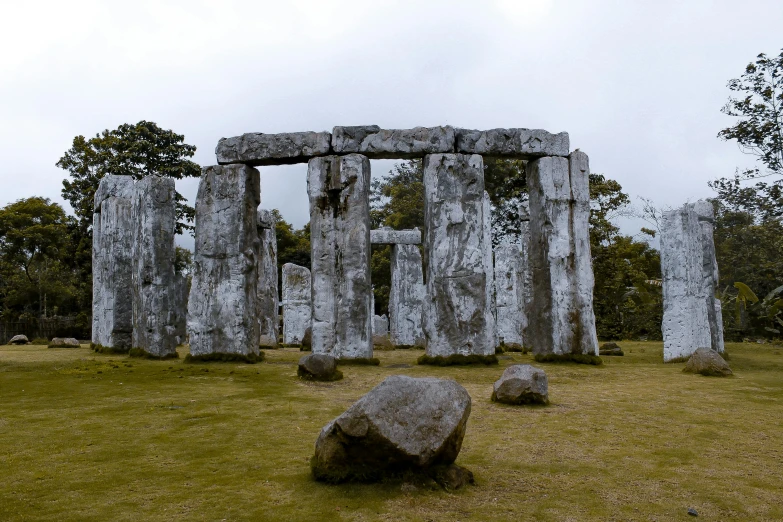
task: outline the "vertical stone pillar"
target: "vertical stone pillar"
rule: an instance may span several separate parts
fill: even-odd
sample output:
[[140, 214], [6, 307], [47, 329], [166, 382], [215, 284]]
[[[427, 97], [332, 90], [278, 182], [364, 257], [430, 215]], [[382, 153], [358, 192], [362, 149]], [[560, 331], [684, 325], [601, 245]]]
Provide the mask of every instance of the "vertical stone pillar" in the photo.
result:
[[593, 278], [590, 254], [588, 221], [589, 217], [589, 169], [587, 155], [577, 151], [567, 157], [543, 157], [528, 163], [528, 179], [530, 215], [530, 254], [529, 261], [532, 274], [532, 300], [529, 319], [529, 344], [538, 357], [572, 358], [580, 361], [580, 356], [598, 356], [598, 346], [592, 304]]
[[425, 216], [426, 294], [424, 306], [424, 329], [426, 340], [426, 354], [430, 357], [448, 357], [454, 355], [493, 356], [495, 349], [494, 319], [487, 301], [487, 286], [491, 278], [487, 272], [484, 224], [484, 178], [482, 157], [478, 155], [456, 154], [431, 154], [424, 157]]
[[369, 207], [370, 163], [364, 155], [350, 154], [345, 156], [329, 156], [310, 159], [308, 166], [308, 191], [310, 204], [312, 291], [313, 298], [312, 349], [314, 353], [328, 353], [340, 359], [363, 359], [372, 357], [372, 324], [370, 266], [370, 232]]
[[519, 277], [519, 296], [521, 313], [520, 320], [522, 343], [524, 347], [529, 347], [529, 337], [528, 330], [529, 324], [530, 308], [532, 304], [532, 273], [530, 269], [529, 259], [530, 255], [530, 218], [529, 205], [528, 201], [523, 201], [519, 207], [520, 229], [519, 252], [520, 256], [519, 261], [520, 276]]
[[519, 245], [509, 242], [503, 242], [495, 248], [495, 269], [497, 333], [499, 340], [509, 350], [521, 350], [524, 346], [522, 331], [522, 320], [525, 316], [524, 303], [522, 292], [522, 279], [521, 254]]
[[187, 314], [189, 291], [189, 282], [187, 276], [179, 271], [175, 275], [177, 323], [175, 332], [177, 345], [186, 343], [187, 337]]
[[190, 343], [190, 355], [196, 358], [208, 359], [218, 354], [241, 360], [257, 360], [259, 353], [259, 328], [256, 302], [258, 277], [256, 255], [258, 251], [257, 208], [260, 202], [260, 182], [258, 170], [247, 166], [236, 164], [203, 168], [196, 203], [194, 268], [189, 300], [187, 325]]
[[257, 300], [261, 347], [276, 348], [278, 344], [279, 330], [279, 311], [277, 261], [276, 218], [270, 210], [258, 209], [258, 231], [259, 239]]
[[417, 346], [424, 346], [424, 335], [422, 327], [422, 309], [425, 293], [423, 277], [421, 253], [418, 246], [413, 244], [396, 244], [392, 246], [391, 267], [391, 285], [389, 303], [390, 331], [391, 341], [394, 346], [406, 348]]
[[485, 190], [483, 193], [483, 210], [482, 208], [484, 268], [488, 278], [486, 286], [486, 299], [488, 308], [493, 319], [492, 326], [493, 343], [496, 347], [499, 343], [496, 325], [497, 323], [497, 314], [495, 296], [494, 263], [494, 248], [492, 238], [491, 213], [491, 204], [489, 195]]
[[292, 263], [285, 263], [282, 268], [282, 296], [283, 318], [283, 344], [288, 345], [297, 345], [301, 343], [307, 330], [311, 325], [312, 308], [311, 295], [312, 290], [311, 283], [311, 273], [309, 269]]
[[177, 306], [178, 290], [175, 277], [175, 251], [176, 201], [175, 183], [173, 179], [150, 175], [135, 183], [132, 206], [133, 237], [132, 256], [133, 269], [132, 276], [133, 306], [133, 354], [158, 358], [176, 358], [176, 336], [178, 311]]
[[132, 345], [133, 318], [132, 313], [132, 222], [131, 218], [132, 206], [131, 202], [134, 183], [132, 177], [107, 174], [102, 178], [94, 198], [93, 239], [93, 303], [92, 344], [96, 350], [123, 353], [128, 352]]
[[664, 212], [661, 225], [661, 262], [663, 282], [664, 311], [662, 324], [665, 362], [681, 360], [690, 356], [696, 349], [709, 347], [719, 352], [723, 352], [722, 319], [719, 302], [715, 297], [715, 287], [717, 283], [717, 270], [712, 233], [712, 207], [708, 202], [700, 201], [693, 204], [686, 204], [682, 208]]

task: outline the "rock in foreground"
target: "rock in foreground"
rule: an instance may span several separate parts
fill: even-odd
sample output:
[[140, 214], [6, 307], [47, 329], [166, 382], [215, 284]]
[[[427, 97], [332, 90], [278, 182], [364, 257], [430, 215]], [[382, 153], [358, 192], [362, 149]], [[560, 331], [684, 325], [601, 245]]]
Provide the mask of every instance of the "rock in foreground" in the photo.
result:
[[9, 346], [10, 345], [24, 345], [29, 344], [29, 339], [24, 335], [17, 335], [13, 337], [8, 341]]
[[333, 356], [326, 354], [309, 354], [300, 358], [297, 373], [299, 377], [306, 380], [323, 381], [334, 381], [342, 379], [343, 375], [337, 368], [337, 361]]
[[516, 405], [523, 404], [548, 404], [548, 380], [544, 371], [527, 364], [519, 364], [508, 367], [504, 372], [499, 380], [495, 382], [492, 397], [492, 401]]
[[74, 338], [53, 338], [47, 347], [52, 348], [80, 348], [80, 344], [78, 340]]
[[410, 471], [426, 473], [445, 487], [456, 489], [463, 484], [472, 482], [472, 474], [453, 464], [460, 451], [471, 406], [470, 396], [462, 386], [453, 381], [430, 378], [415, 378], [400, 375], [389, 377], [362, 397], [345, 412], [323, 428], [316, 443], [315, 455], [310, 462], [315, 479], [331, 482], [379, 480], [385, 476]]
[[699, 348], [689, 358], [683, 371], [689, 373], [696, 373], [707, 376], [728, 376], [733, 374], [727, 363], [718, 352], [708, 348]]

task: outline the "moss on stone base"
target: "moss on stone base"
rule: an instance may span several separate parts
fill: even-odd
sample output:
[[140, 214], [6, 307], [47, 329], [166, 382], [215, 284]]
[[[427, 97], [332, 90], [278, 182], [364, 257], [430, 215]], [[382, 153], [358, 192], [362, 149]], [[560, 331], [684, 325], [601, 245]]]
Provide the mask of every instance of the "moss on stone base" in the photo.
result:
[[666, 364], [675, 363], [685, 363], [690, 358], [688, 357], [682, 356], [684, 357], [679, 357], [671, 359], [667, 361], [665, 359], [664, 363]]
[[176, 352], [162, 356], [158, 356], [151, 354], [142, 348], [138, 347], [133, 347], [128, 353], [129, 357], [140, 358], [154, 360], [162, 360], [175, 359], [179, 358], [179, 354]]
[[362, 365], [379, 366], [381, 361], [377, 358], [344, 358], [342, 359], [337, 359], [337, 365]]
[[595, 365], [602, 365], [603, 363], [602, 359], [598, 356], [585, 354], [537, 354], [533, 357], [536, 362], [547, 363], [571, 363]]
[[219, 362], [236, 362], [252, 364], [263, 361], [265, 357], [264, 353], [262, 351], [257, 355], [252, 353], [248, 355], [229, 353], [216, 353], [194, 356], [190, 354], [187, 355], [184, 360], [185, 363]]
[[496, 355], [483, 355], [473, 354], [469, 355], [455, 354], [448, 356], [429, 356], [425, 354], [418, 358], [417, 363], [420, 365], [447, 366], [464, 365], [495, 365], [499, 362]]
[[436, 484], [447, 490], [455, 490], [470, 484], [475, 484], [473, 473], [465, 468], [452, 463], [447, 465], [442, 464], [423, 469], [401, 463], [388, 469], [381, 469], [355, 462], [348, 466], [335, 466], [327, 468], [319, 468], [316, 458], [312, 457], [310, 463], [313, 477], [318, 481], [334, 484], [349, 482], [368, 483], [376, 482], [417, 484], [423, 488], [431, 488]]
[[297, 370], [297, 374], [300, 379], [309, 381], [330, 382], [337, 381], [343, 379], [343, 374], [340, 370], [336, 370], [332, 373], [327, 375], [316, 375], [304, 370], [301, 366]]
[[123, 348], [109, 347], [94, 343], [90, 342], [90, 347], [94, 352], [102, 354], [114, 355], [121, 354], [127, 354], [129, 351], [129, 349]]

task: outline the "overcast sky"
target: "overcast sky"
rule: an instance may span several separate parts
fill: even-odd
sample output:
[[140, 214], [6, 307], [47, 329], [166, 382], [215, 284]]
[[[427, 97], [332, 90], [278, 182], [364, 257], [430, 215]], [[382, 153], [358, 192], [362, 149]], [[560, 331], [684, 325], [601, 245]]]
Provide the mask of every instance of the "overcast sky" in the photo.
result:
[[[65, 204], [59, 192], [65, 173], [54, 165], [78, 134], [90, 137], [103, 130], [146, 119], [185, 135], [186, 142], [199, 147], [194, 160], [202, 165], [215, 164], [214, 148], [219, 138], [245, 133], [329, 130], [336, 125], [376, 124], [388, 128], [447, 125], [475, 128], [524, 127], [570, 133], [571, 146], [589, 153], [592, 170], [619, 181], [630, 195], [652, 198], [659, 206], [674, 206], [713, 194], [706, 182], [753, 162], [732, 144], [717, 140], [716, 133], [733, 122], [719, 111], [729, 95], [725, 82], [739, 76], [760, 51], [776, 56], [782, 46], [783, 1], [549, 1], [545, 0], [425, 1], [147, 1], [121, 2], [74, 1], [4, 3], [0, 10], [4, 23], [0, 38], [0, 205], [37, 194]], [[287, 220], [299, 227], [309, 220], [304, 166], [262, 167], [262, 208], [278, 208]], [[178, 181], [178, 190], [193, 201], [198, 180]], [[373, 162], [374, 176], [389, 168], [390, 162]], [[634, 223], [625, 223], [626, 232], [633, 233]]]

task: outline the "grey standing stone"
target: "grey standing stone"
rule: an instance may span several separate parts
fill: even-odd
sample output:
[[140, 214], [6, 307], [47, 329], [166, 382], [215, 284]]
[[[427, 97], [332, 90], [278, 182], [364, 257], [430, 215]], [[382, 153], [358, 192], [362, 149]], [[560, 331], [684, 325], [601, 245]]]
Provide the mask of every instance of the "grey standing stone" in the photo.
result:
[[521, 265], [522, 259], [519, 245], [506, 241], [495, 247], [495, 270], [497, 329], [498, 339], [508, 348], [520, 349], [525, 346], [522, 323], [526, 316], [522, 291], [523, 277]]
[[256, 253], [258, 249], [257, 210], [260, 200], [260, 178], [256, 169], [243, 165], [205, 167], [203, 170], [196, 201], [194, 269], [188, 308], [188, 330], [191, 356], [204, 357], [216, 353], [233, 355], [243, 358], [253, 358], [259, 355], [259, 332], [257, 308], [257, 268]]
[[313, 300], [312, 347], [314, 353], [328, 353], [339, 359], [363, 359], [372, 357], [372, 326], [370, 266], [370, 232], [369, 207], [370, 163], [366, 156], [356, 154], [313, 158], [308, 165], [308, 190], [310, 205], [312, 290]]
[[374, 336], [389, 336], [389, 323], [386, 315], [377, 316], [379, 315], [373, 315], [373, 327], [372, 332]]
[[311, 327], [312, 311], [312, 297], [311, 274], [310, 270], [304, 267], [290, 263], [285, 263], [282, 268], [282, 296], [283, 318], [283, 343], [287, 345], [294, 345], [302, 343], [305, 337], [305, 332]]
[[119, 352], [126, 352], [130, 350], [132, 343], [133, 320], [132, 271], [132, 246], [133, 226], [131, 218], [133, 188], [134, 182], [131, 177], [107, 174], [101, 180], [94, 199], [93, 238], [93, 303], [92, 344]]
[[215, 151], [218, 164], [224, 164], [241, 163], [254, 166], [291, 164], [308, 162], [313, 157], [328, 154], [330, 149], [331, 135], [327, 132], [299, 132], [295, 133], [266, 134], [262, 133], [247, 133], [236, 137], [220, 139]]
[[396, 346], [425, 346], [422, 323], [423, 304], [425, 295], [421, 254], [418, 246], [410, 244], [397, 244], [392, 247], [391, 266], [391, 284], [389, 301], [390, 335], [392, 344]]
[[332, 149], [336, 154], [359, 153], [373, 159], [405, 159], [420, 158], [427, 154], [454, 152], [455, 132], [453, 128], [448, 126], [442, 127], [403, 129], [386, 130], [374, 125], [367, 126], [342, 126], [334, 127], [332, 134]]
[[484, 183], [483, 162], [481, 156], [457, 154], [432, 154], [424, 158], [425, 226], [424, 240], [427, 276], [426, 280], [427, 290], [424, 306], [424, 329], [426, 340], [426, 354], [431, 357], [457, 355], [493, 355], [495, 350], [494, 320], [487, 302], [487, 286], [490, 280], [486, 264], [484, 222]]
[[278, 287], [277, 260], [276, 218], [270, 210], [258, 209], [258, 233], [259, 237], [257, 301], [260, 333], [260, 346], [274, 348], [278, 346], [279, 328], [279, 310]]
[[497, 325], [497, 312], [495, 298], [494, 257], [494, 250], [492, 238], [491, 215], [491, 204], [489, 194], [484, 190], [483, 197], [483, 236], [484, 270], [487, 275], [486, 292], [486, 304], [492, 316], [492, 323], [493, 345], [497, 346], [499, 342], [496, 325]]
[[133, 240], [132, 248], [133, 330], [133, 348], [142, 350], [148, 355], [161, 358], [176, 357], [177, 301], [177, 290], [174, 265], [175, 255], [176, 196], [174, 179], [149, 175], [135, 183], [132, 204]]
[[177, 345], [185, 344], [187, 340], [187, 317], [188, 301], [190, 288], [190, 284], [187, 276], [180, 272], [175, 273], [176, 301], [176, 328], [175, 333]]
[[528, 332], [529, 324], [530, 308], [532, 305], [532, 273], [530, 267], [530, 221], [529, 202], [525, 201], [520, 204], [519, 213], [520, 220], [519, 261], [519, 281], [521, 314], [520, 318], [521, 334], [524, 346], [529, 346], [528, 340], [529, 336]]
[[417, 245], [421, 244], [421, 231], [417, 228], [409, 230], [396, 230], [389, 228], [381, 228], [370, 231], [371, 244], [396, 244]]
[[709, 347], [718, 352], [723, 352], [722, 319], [719, 301], [714, 297], [718, 277], [712, 233], [713, 210], [709, 203], [701, 201], [693, 204], [686, 204], [682, 208], [664, 212], [661, 224], [661, 263], [663, 283], [664, 311], [662, 325], [664, 344], [664, 362], [688, 358], [697, 348]]
[[587, 155], [576, 150], [569, 158], [545, 157], [528, 163], [528, 178], [530, 214], [530, 269], [532, 273], [532, 301], [529, 310], [529, 344], [536, 355], [566, 357], [587, 355], [598, 356], [598, 345], [592, 305], [593, 278], [589, 242], [589, 194], [588, 189], [589, 170]]
[[438, 466], [448, 466], [456, 460], [461, 448], [471, 407], [471, 399], [464, 387], [454, 381], [431, 378], [414, 378], [402, 375], [389, 377], [358, 400], [347, 410], [323, 428], [316, 442], [315, 455], [311, 462], [312, 470], [316, 479], [335, 482], [356, 479], [381, 478], [387, 471], [426, 471]]
[[546, 156], [567, 156], [569, 152], [569, 135], [565, 132], [554, 134], [538, 129], [511, 128], [505, 129], [478, 130], [456, 129], [456, 152], [470, 154], [478, 154], [489, 156], [507, 157], [521, 159], [529, 159]]

